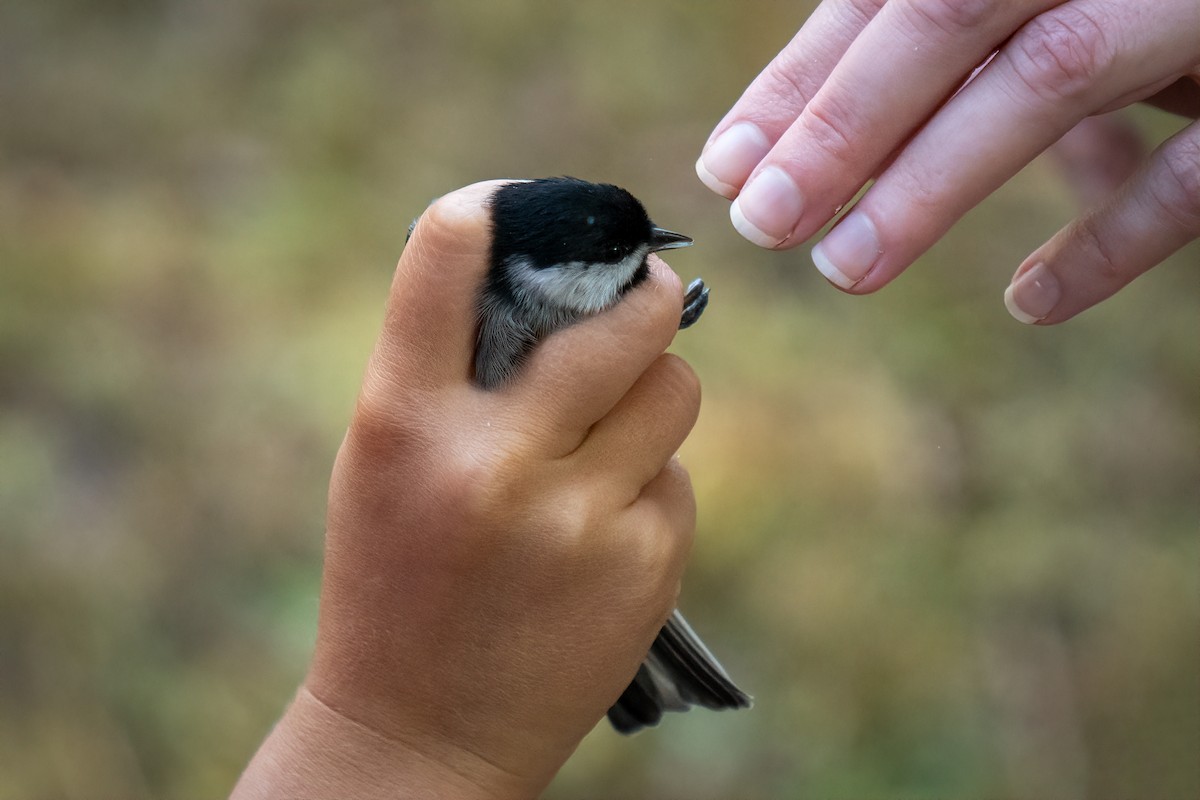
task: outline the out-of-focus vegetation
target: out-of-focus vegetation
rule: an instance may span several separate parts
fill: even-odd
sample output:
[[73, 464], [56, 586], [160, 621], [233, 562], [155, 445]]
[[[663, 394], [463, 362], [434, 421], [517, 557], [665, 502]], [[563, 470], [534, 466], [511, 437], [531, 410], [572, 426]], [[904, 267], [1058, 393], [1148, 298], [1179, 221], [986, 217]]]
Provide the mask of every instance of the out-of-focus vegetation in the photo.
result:
[[[802, 250], [769, 255], [738, 239], [726, 221], [726, 206], [696, 182], [691, 165], [713, 123], [805, 18], [811, 4], [778, 1], [565, 3], [18, 0], [0, 6], [0, 697], [0, 798], [213, 797], [225, 793], [300, 681], [314, 634], [326, 476], [349, 414], [408, 221], [434, 196], [478, 178], [570, 174], [624, 184], [644, 199], [657, 221], [696, 236], [699, 246], [669, 259], [685, 277], [702, 274], [714, 289], [706, 320], [676, 341], [706, 385], [703, 415], [684, 452], [697, 488], [701, 526], [681, 605], [758, 704], [750, 713], [682, 715], [630, 741], [598, 726], [549, 791], [549, 798], [1197, 797], [1200, 742], [1200, 314], [1194, 246], [1101, 307], [1058, 329], [1028, 329], [1008, 319], [1000, 295], [1018, 261], [1075, 212], [1049, 164], [1037, 163], [973, 213], [894, 286], [870, 298], [847, 298], [824, 284]], [[1178, 121], [1142, 114], [1137, 122], [1158, 138]]]

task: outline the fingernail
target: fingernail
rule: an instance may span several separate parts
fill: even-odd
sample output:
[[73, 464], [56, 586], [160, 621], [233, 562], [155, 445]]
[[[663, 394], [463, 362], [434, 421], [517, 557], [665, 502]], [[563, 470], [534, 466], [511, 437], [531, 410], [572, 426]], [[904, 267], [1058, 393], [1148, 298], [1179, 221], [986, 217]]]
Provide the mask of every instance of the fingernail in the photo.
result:
[[1025, 324], [1033, 324], [1044, 319], [1050, 314], [1061, 299], [1061, 289], [1055, 275], [1040, 261], [1024, 273], [1017, 276], [1004, 293], [1004, 300], [1006, 308], [1015, 319]]
[[760, 246], [768, 248], [776, 247], [788, 238], [799, 219], [803, 208], [801, 193], [790, 176], [777, 167], [768, 167], [760, 172], [744, 189], [731, 206], [730, 213], [732, 224], [743, 237]]
[[770, 150], [770, 144], [766, 136], [755, 124], [742, 122], [732, 126], [715, 139], [703, 152], [696, 164], [696, 172], [701, 181], [714, 192], [729, 198], [734, 197], [745, 180]]
[[875, 227], [865, 213], [853, 210], [812, 249], [811, 256], [818, 270], [831, 282], [843, 289], [850, 289], [866, 277], [882, 252]]

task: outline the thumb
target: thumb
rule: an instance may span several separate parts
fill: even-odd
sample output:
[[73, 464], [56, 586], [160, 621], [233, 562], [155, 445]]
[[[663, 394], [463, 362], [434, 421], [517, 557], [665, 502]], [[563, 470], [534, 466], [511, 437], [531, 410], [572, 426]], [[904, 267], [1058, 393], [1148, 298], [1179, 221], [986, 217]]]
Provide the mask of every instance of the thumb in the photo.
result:
[[492, 194], [505, 181], [488, 181], [468, 186], [438, 198], [418, 219], [395, 271], [389, 295], [383, 329], [369, 367], [368, 380], [381, 383], [386, 390], [403, 393], [415, 388], [428, 389], [468, 379], [474, 346], [477, 295], [487, 272], [491, 242], [491, 223], [488, 202]]

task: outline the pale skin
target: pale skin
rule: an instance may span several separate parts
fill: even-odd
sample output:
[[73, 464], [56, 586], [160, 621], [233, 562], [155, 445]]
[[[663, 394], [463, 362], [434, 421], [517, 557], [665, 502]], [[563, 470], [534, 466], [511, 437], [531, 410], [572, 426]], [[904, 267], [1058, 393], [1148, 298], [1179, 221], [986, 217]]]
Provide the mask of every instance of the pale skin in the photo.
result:
[[696, 518], [690, 481], [674, 455], [695, 422], [699, 406], [699, 382], [685, 362], [664, 352], [678, 328], [683, 293], [676, 275], [652, 255], [652, 276], [613, 309], [554, 335], [539, 348], [516, 383], [490, 393], [470, 382], [476, 291], [486, 272], [490, 224], [484, 202], [497, 183], [483, 183], [443, 196], [423, 214], [396, 270], [384, 324], [331, 479], [318, 641], [309, 673], [292, 704], [245, 771], [233, 798], [535, 798], [630, 681], [675, 604]]
[[[1194, 0], [833, 0], [824, 0], [789, 44], [754, 81], [711, 134], [696, 169], [712, 190], [732, 200], [731, 219], [743, 237], [766, 248], [787, 249], [809, 240], [873, 178], [876, 182], [813, 250], [814, 263], [835, 287], [856, 295], [876, 291], [897, 277], [964, 215], [1028, 163], [1091, 116], [1145, 100], [1194, 120], [1200, 113], [1200, 4]], [[1023, 260], [1004, 296], [1007, 309], [1021, 322], [1046, 325], [1062, 322], [1108, 297], [1200, 235], [1200, 123], [1191, 122], [1147, 156], [1105, 126], [1086, 124], [1069, 142], [1067, 162], [1085, 197], [1102, 199]]]

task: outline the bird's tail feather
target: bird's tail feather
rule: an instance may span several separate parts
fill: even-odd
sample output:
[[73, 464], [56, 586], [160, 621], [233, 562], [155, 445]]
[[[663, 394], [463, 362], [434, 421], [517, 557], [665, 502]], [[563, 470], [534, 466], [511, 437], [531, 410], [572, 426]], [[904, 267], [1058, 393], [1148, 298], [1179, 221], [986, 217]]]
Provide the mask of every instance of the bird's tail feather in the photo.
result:
[[696, 705], [715, 710], [749, 708], [753, 699], [736, 686], [720, 664], [691, 628], [679, 612], [675, 611], [656, 639], [646, 660], [640, 667], [633, 681], [609, 711], [608, 718], [617, 731], [628, 734], [658, 723], [665, 711], [685, 711]]

